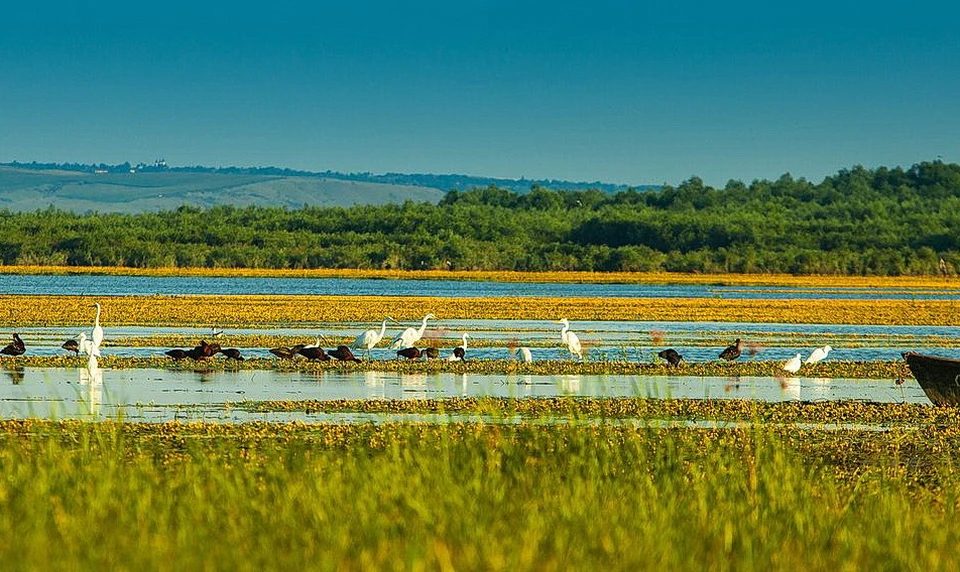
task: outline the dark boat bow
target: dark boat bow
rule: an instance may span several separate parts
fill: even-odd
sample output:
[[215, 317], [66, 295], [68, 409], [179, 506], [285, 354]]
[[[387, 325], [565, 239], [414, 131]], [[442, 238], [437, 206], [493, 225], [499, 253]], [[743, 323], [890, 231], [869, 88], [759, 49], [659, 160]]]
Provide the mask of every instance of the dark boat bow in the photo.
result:
[[906, 352], [902, 354], [912, 373], [927, 396], [935, 405], [960, 406], [960, 360], [956, 359], [920, 354], [915, 352]]

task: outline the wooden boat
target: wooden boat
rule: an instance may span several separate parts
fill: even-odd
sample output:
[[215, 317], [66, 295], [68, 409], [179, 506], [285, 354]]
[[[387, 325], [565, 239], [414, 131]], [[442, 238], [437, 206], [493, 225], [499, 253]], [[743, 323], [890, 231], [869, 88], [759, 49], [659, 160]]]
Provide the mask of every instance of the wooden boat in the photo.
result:
[[956, 359], [920, 354], [915, 352], [906, 352], [902, 354], [914, 376], [927, 396], [934, 405], [960, 406], [960, 360]]

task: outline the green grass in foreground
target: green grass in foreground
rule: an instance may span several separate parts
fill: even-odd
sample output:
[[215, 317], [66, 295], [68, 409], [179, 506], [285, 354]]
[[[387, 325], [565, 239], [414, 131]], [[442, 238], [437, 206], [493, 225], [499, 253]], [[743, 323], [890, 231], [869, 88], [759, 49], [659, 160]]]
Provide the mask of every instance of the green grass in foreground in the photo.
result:
[[760, 424], [733, 430], [639, 429], [608, 425], [557, 425], [412, 424], [343, 426], [166, 424], [162, 425], [2, 422], [0, 432], [0, 562], [22, 569], [225, 569], [232, 570], [457, 569], [461, 570], [670, 569], [723, 570], [956, 569], [959, 564], [957, 515], [960, 484], [953, 461], [960, 447], [956, 431], [839, 432], [783, 430]]

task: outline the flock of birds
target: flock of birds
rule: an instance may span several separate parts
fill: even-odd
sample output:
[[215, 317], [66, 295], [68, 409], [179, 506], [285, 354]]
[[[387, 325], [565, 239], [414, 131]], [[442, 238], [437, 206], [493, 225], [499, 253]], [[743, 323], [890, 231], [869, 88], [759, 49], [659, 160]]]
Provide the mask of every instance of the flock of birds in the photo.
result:
[[[398, 322], [389, 315], [383, 319], [380, 329], [365, 330], [349, 345], [339, 345], [334, 349], [323, 349], [321, 342], [327, 340], [321, 335], [311, 344], [298, 344], [293, 346], [272, 348], [269, 352], [281, 359], [293, 359], [299, 356], [311, 361], [362, 361], [353, 353], [356, 349], [369, 359], [371, 350], [382, 341], [386, 333], [388, 322]], [[389, 347], [396, 351], [397, 359], [439, 359], [440, 350], [433, 346], [418, 348], [417, 344], [423, 337], [429, 320], [437, 318], [431, 313], [423, 317], [420, 328], [408, 327], [395, 337]], [[97, 358], [101, 356], [100, 346], [104, 338], [104, 331], [100, 324], [101, 308], [100, 303], [93, 303], [96, 313], [90, 337], [84, 332], [62, 344], [62, 349], [89, 356], [87, 367], [92, 371], [98, 367]], [[198, 361], [210, 359], [220, 354], [237, 361], [245, 360], [238, 348], [222, 348], [218, 343], [202, 340], [199, 345], [189, 349], [173, 349], [166, 351], [166, 355], [176, 360], [189, 358]], [[812, 364], [825, 359], [832, 348], [828, 345], [812, 350], [806, 360], [801, 361], [801, 353], [782, 364], [782, 369], [790, 373], [797, 373], [804, 364]], [[571, 330], [568, 319], [564, 318], [554, 323], [561, 324], [560, 338], [572, 357], [583, 359], [583, 346], [577, 335]], [[722, 350], [718, 357], [731, 363], [741, 356], [745, 343], [738, 337], [734, 343]], [[14, 333], [12, 342], [0, 350], [0, 354], [14, 356], [24, 355], [26, 347], [18, 333]], [[674, 367], [685, 359], [676, 349], [669, 348], [658, 352], [658, 356]], [[468, 333], [461, 335], [462, 344], [453, 349], [447, 361], [462, 361], [466, 359]], [[531, 350], [526, 347], [519, 347], [515, 351], [519, 360], [529, 363], [533, 361]]]
[[[803, 364], [813, 364], [825, 359], [832, 349], [828, 344], [824, 346], [814, 349], [806, 360], [801, 360], [803, 354], [797, 353], [795, 357], [791, 358], [782, 364], [782, 369], [790, 373], [797, 373], [801, 368]], [[733, 344], [727, 347], [719, 353], [719, 358], [731, 362], [736, 360], [741, 356], [744, 345], [741, 339], [737, 338]], [[670, 348], [659, 352], [658, 356], [664, 359], [672, 366], [677, 366], [685, 358], [674, 349]]]

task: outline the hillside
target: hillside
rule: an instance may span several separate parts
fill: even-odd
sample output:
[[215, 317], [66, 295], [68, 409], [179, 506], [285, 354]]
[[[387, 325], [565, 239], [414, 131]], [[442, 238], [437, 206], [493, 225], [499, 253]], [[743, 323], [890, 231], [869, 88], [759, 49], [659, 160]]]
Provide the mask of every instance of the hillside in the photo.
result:
[[95, 173], [50, 169], [40, 170], [0, 165], [0, 208], [16, 212], [32, 211], [53, 206], [59, 209], [80, 213], [90, 211], [128, 213], [152, 212], [175, 209], [182, 205], [208, 207], [220, 205], [300, 208], [304, 206], [349, 206], [357, 204], [374, 204], [401, 203], [407, 200], [436, 203], [445, 195], [443, 190], [418, 186], [332, 179], [318, 176], [284, 176], [166, 171], [158, 172]]

